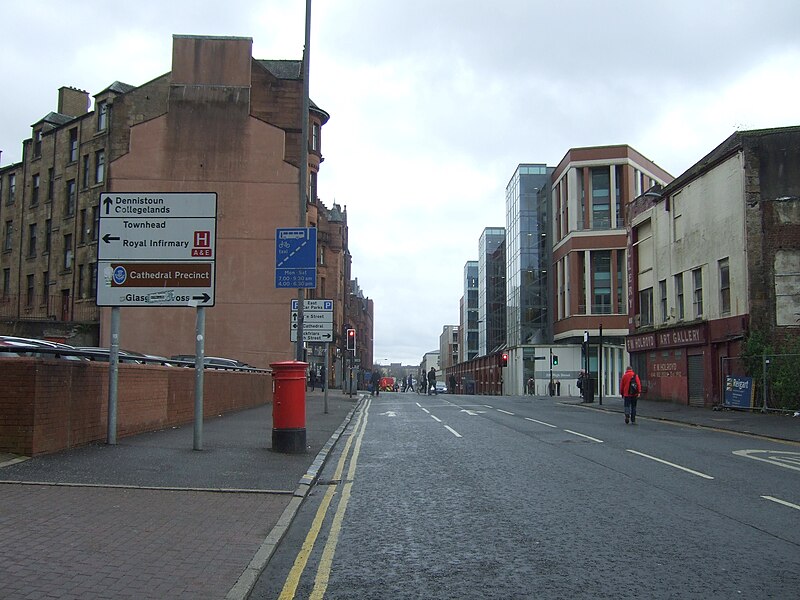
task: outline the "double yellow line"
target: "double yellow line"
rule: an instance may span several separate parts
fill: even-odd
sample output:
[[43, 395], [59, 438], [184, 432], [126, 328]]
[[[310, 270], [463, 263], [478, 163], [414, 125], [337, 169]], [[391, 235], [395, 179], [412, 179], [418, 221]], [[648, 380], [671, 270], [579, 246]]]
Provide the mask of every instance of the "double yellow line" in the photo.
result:
[[[363, 410], [359, 412], [358, 418], [354, 427], [354, 434], [349, 437], [343, 450], [333, 477], [334, 481], [341, 481], [347, 459], [352, 448], [352, 455], [341, 495], [331, 526], [329, 535], [321, 556], [312, 592], [308, 598], [315, 600], [322, 600], [329, 581], [333, 558], [340, 534], [344, 516], [350, 497], [361, 446], [368, 419], [368, 412], [372, 399], [367, 398]], [[288, 575], [279, 598], [281, 600], [292, 600], [295, 596], [301, 577], [306, 567], [323, 523], [339, 484], [331, 484], [326, 492], [318, 509], [310, 529]]]

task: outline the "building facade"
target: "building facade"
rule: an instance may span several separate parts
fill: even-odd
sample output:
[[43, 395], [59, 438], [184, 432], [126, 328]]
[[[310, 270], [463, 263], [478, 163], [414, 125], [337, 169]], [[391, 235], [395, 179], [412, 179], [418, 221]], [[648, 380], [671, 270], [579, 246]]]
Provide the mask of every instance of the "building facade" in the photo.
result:
[[464, 293], [460, 305], [460, 324], [459, 331], [460, 335], [459, 354], [459, 362], [470, 360], [478, 355], [479, 347], [478, 341], [479, 333], [478, 275], [479, 269], [478, 261], [467, 261], [464, 266], [463, 277]]
[[[58, 110], [33, 124], [31, 139], [23, 141], [23, 161], [0, 169], [0, 221], [3, 227], [3, 249], [0, 253], [3, 300], [0, 310], [3, 332], [55, 338], [84, 345], [109, 344], [109, 310], [96, 308], [99, 195], [104, 192], [217, 192], [216, 303], [206, 314], [206, 354], [234, 357], [259, 367], [293, 356], [289, 333], [290, 304], [297, 291], [275, 289], [271, 266], [275, 264], [275, 229], [297, 226], [300, 218], [299, 171], [303, 77], [301, 61], [273, 61], [253, 59], [251, 38], [173, 36], [172, 70], [139, 87], [116, 82], [97, 95], [91, 112], [88, 93], [70, 88], [60, 89]], [[329, 210], [318, 200], [317, 175], [322, 160], [321, 131], [329, 116], [312, 102], [310, 109], [306, 223], [319, 229], [318, 287], [307, 296], [336, 300], [335, 330], [342, 326], [351, 277], [345, 213], [336, 205]], [[158, 355], [194, 354], [195, 314], [187, 308], [128, 308], [121, 310], [120, 346]]]
[[626, 206], [653, 185], [669, 183], [673, 179], [671, 175], [627, 145], [570, 149], [552, 173], [551, 209], [552, 267], [551, 275], [553, 316], [553, 339], [555, 343], [580, 346], [588, 336], [588, 355], [584, 352], [578, 364], [559, 364], [558, 378], [574, 380], [582, 369], [588, 368], [595, 382], [594, 389], [606, 395], [616, 395], [625, 360], [625, 337], [628, 333], [627, 258]]
[[439, 341], [440, 347], [440, 369], [444, 371], [459, 362], [459, 343], [460, 337], [459, 333], [460, 329], [458, 325], [444, 325]]
[[549, 216], [550, 180], [553, 169], [543, 164], [520, 164], [506, 187], [506, 335], [509, 358], [509, 364], [505, 374], [506, 393], [523, 394], [528, 381], [536, 376], [536, 368], [545, 366], [537, 364], [535, 346], [549, 342], [551, 335], [548, 275], [551, 263], [549, 240]]
[[506, 230], [502, 228], [485, 228], [479, 240], [478, 283], [478, 307], [479, 319], [478, 323], [479, 357], [493, 353], [505, 347], [506, 325], [506, 259], [505, 246]]
[[774, 349], [800, 336], [800, 170], [800, 126], [777, 129], [737, 132], [666, 187], [641, 195], [630, 207], [631, 216], [629, 297], [630, 301], [628, 351], [650, 397], [699, 406], [711, 406], [723, 402], [724, 376], [733, 372], [747, 334], [758, 331]]

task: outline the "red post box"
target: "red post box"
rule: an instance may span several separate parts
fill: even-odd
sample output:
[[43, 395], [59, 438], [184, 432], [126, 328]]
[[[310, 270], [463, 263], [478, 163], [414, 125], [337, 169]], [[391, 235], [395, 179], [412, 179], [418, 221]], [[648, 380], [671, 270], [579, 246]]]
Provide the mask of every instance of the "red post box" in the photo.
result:
[[278, 452], [289, 453], [306, 453], [305, 400], [306, 370], [308, 363], [297, 361], [283, 361], [271, 364], [273, 380], [273, 416], [272, 449]]

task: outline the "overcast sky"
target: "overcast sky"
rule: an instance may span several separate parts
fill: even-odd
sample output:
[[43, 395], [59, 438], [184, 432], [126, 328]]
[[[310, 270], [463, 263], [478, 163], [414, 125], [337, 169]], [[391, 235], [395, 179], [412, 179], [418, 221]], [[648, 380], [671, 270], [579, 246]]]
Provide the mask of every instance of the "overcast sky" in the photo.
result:
[[[347, 207], [353, 270], [365, 295], [375, 300], [375, 361], [418, 364], [425, 352], [436, 349], [443, 324], [458, 324], [464, 262], [477, 259], [479, 236], [485, 227], [505, 226], [505, 187], [519, 162], [557, 164], [571, 147], [628, 143], [676, 177], [736, 130], [800, 124], [800, 3], [795, 0], [659, 0], [542, 2], [538, 0], [313, 0], [310, 97], [332, 116], [322, 133], [323, 164], [319, 176], [319, 196], [329, 208], [334, 201]], [[57, 89], [64, 84], [96, 94], [116, 80], [138, 86], [170, 70], [172, 34], [247, 36], [253, 38], [256, 59], [302, 59], [305, 0], [164, 0], [106, 4], [93, 1], [3, 0], [0, 43], [0, 164], [6, 165], [21, 158], [21, 141], [31, 135], [30, 125], [57, 107]]]

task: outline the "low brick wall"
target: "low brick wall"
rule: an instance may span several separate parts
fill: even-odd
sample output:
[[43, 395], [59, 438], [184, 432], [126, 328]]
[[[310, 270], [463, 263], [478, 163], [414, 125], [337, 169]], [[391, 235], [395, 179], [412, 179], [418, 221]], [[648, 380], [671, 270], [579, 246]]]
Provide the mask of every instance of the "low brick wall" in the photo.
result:
[[[0, 359], [0, 451], [30, 456], [54, 452], [107, 439], [109, 367], [107, 363], [17, 357]], [[120, 364], [118, 377], [117, 432], [118, 438], [192, 422], [194, 418], [195, 369], [149, 365]], [[272, 402], [272, 377], [267, 373], [238, 372], [217, 370], [204, 370], [204, 418]]]

